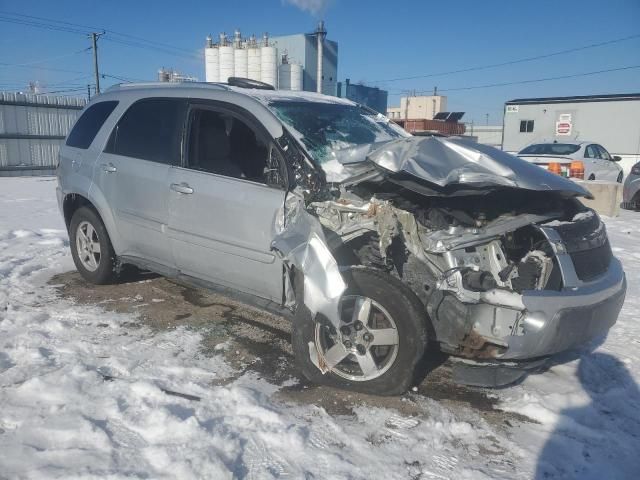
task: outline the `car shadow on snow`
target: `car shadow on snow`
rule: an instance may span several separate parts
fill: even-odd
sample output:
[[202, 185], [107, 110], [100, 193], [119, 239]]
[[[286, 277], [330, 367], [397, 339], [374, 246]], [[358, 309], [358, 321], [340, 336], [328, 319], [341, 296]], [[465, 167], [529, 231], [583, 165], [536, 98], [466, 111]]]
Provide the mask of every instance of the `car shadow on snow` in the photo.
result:
[[591, 352], [580, 357], [577, 375], [584, 390], [590, 396], [590, 402], [586, 405], [567, 408], [560, 412], [560, 417], [554, 430], [544, 446], [538, 459], [535, 480], [581, 478], [597, 478], [618, 479], [637, 478], [640, 467], [640, 390], [622, 362], [610, 354], [599, 352]]

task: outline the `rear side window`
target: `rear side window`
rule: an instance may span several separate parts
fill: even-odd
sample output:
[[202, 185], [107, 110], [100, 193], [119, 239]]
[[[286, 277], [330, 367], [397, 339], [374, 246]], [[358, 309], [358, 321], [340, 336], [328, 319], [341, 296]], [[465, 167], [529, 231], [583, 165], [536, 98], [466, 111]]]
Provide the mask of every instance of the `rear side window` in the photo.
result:
[[75, 124], [67, 138], [66, 145], [72, 147], [84, 149], [88, 149], [95, 137], [106, 120], [116, 107], [118, 103], [117, 101], [104, 101], [92, 105], [86, 110], [82, 114]]
[[181, 142], [186, 106], [186, 101], [179, 99], [155, 98], [142, 100], [135, 103], [127, 110], [114, 129], [105, 150], [109, 153], [167, 164], [176, 165], [180, 163]]
[[580, 145], [556, 143], [550, 144], [534, 144], [527, 147], [518, 153], [520, 154], [543, 155], [569, 155], [575, 153], [580, 149]]

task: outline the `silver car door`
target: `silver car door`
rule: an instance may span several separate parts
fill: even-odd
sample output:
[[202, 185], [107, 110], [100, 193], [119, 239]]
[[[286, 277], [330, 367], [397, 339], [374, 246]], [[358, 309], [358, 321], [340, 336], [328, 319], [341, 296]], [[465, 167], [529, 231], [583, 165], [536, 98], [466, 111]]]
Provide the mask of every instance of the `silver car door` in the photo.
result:
[[283, 266], [280, 259], [271, 250], [276, 215], [281, 214], [285, 196], [285, 188], [268, 185], [252, 176], [264, 172], [264, 168], [254, 169], [245, 161], [248, 155], [269, 155], [268, 150], [252, 152], [250, 136], [233, 139], [234, 131], [239, 131], [240, 119], [225, 116], [225, 122], [219, 121], [221, 113], [213, 111], [193, 110], [187, 143], [188, 151], [184, 167], [175, 167], [170, 170], [169, 238], [177, 266], [181, 273], [278, 302], [282, 302], [283, 284]]
[[585, 180], [594, 178], [598, 180], [602, 174], [600, 165], [598, 163], [598, 159], [599, 153], [596, 148], [594, 144], [590, 144], [585, 147], [584, 159], [585, 173]]
[[180, 163], [182, 134], [187, 103], [179, 99], [146, 99], [134, 103], [118, 122], [96, 167], [96, 176], [102, 184], [103, 192], [112, 197], [109, 201], [113, 207], [116, 225], [122, 241], [121, 255], [133, 256], [172, 268], [175, 264], [167, 235], [169, 190], [168, 185], [170, 166]]
[[602, 179], [607, 181], [616, 182], [620, 171], [619, 167], [616, 162], [614, 162], [611, 156], [606, 149], [600, 145], [596, 145], [599, 152], [603, 170], [603, 175]]

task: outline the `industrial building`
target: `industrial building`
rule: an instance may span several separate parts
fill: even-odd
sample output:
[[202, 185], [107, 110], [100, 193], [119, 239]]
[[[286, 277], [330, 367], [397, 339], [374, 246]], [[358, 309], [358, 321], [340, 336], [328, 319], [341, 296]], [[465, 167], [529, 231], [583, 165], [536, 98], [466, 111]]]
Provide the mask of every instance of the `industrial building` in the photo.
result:
[[39, 175], [54, 173], [57, 163], [60, 146], [86, 103], [86, 99], [66, 97], [18, 93], [0, 92], [0, 176]]
[[503, 151], [517, 152], [531, 143], [548, 141], [585, 140], [597, 142], [605, 147], [611, 154], [622, 157], [621, 165], [626, 173], [636, 161], [640, 161], [640, 94], [619, 94], [517, 99], [506, 102], [504, 117]]
[[431, 96], [404, 96], [400, 98], [400, 107], [389, 107], [387, 110], [387, 116], [392, 119], [411, 119], [425, 119], [430, 120], [434, 119], [437, 114], [447, 110], [447, 96], [433, 95]]
[[205, 49], [205, 77], [207, 82], [227, 82], [229, 77], [243, 77], [267, 83], [279, 89], [314, 91], [336, 96], [338, 55], [338, 43], [327, 39], [324, 23], [320, 22], [314, 33], [282, 36], [270, 38], [266, 33], [259, 42], [254, 35], [244, 39], [240, 31], [236, 30], [232, 39], [227, 38], [226, 33], [221, 33], [216, 44], [209, 35]]
[[161, 82], [177, 83], [182, 82], [197, 82], [199, 78], [183, 74], [173, 69], [166, 69], [163, 67], [158, 70], [158, 81]]
[[350, 83], [350, 79], [346, 79], [345, 82], [338, 82], [337, 87], [337, 97], [346, 98], [363, 105], [365, 105], [379, 113], [386, 114], [388, 99], [388, 91], [375, 87], [371, 87], [360, 84], [354, 84]]
[[438, 133], [446, 135], [463, 135], [465, 132], [465, 125], [459, 122], [465, 112], [446, 112], [447, 101], [447, 97], [438, 95], [426, 96], [414, 96], [401, 96], [399, 107], [387, 107], [387, 116], [406, 130], [411, 133]]

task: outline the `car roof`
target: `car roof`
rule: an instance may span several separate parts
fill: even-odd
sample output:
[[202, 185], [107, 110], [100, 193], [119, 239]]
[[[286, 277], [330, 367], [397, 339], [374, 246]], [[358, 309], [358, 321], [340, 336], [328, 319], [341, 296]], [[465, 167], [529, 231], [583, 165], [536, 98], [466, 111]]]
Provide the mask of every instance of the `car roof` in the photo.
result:
[[561, 141], [543, 141], [531, 143], [531, 144], [527, 146], [536, 145], [541, 145], [550, 144], [548, 145], [557, 144], [562, 144], [575, 145], [579, 146], [587, 144], [599, 144], [598, 142], [583, 140], [569, 140], [565, 141], [563, 140]]
[[107, 100], [119, 100], [128, 101], [127, 105], [144, 98], [163, 97], [170, 97], [206, 100], [214, 100], [231, 103], [250, 111], [267, 129], [274, 138], [279, 138], [283, 133], [282, 123], [268, 107], [272, 101], [282, 101], [324, 103], [351, 105], [357, 105], [350, 100], [312, 92], [298, 91], [254, 89], [233, 86], [223, 83], [185, 82], [147, 82], [143, 83], [126, 83], [113, 85], [103, 93], [94, 97], [87, 107], [96, 102]]
[[357, 105], [350, 100], [318, 93], [305, 91], [275, 90], [248, 88], [233, 86], [223, 83], [193, 82], [144, 82], [140, 83], [125, 83], [117, 84], [109, 88], [106, 92], [122, 92], [126, 91], [143, 92], [164, 92], [168, 91], [181, 92], [186, 96], [193, 96], [198, 97], [197, 91], [205, 98], [209, 92], [232, 92], [254, 98], [262, 103], [268, 103], [274, 101], [303, 101], [319, 103], [327, 103]]

